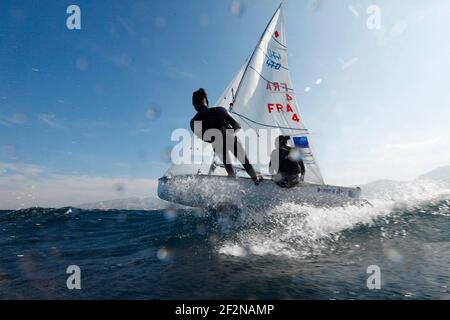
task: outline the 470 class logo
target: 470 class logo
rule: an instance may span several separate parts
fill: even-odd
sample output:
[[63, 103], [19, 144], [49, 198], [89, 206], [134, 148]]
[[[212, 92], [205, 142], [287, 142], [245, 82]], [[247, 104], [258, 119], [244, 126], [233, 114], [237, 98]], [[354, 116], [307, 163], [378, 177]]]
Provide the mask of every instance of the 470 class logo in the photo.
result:
[[276, 62], [269, 58], [268, 60], [267, 58], [266, 65], [269, 67], [273, 69], [278, 70], [281, 68], [281, 64]]
[[279, 70], [281, 67], [282, 66], [280, 62], [278, 61], [281, 61], [281, 54], [273, 50], [269, 49], [268, 48], [267, 55], [267, 59], [266, 64], [267, 66], [276, 70]]

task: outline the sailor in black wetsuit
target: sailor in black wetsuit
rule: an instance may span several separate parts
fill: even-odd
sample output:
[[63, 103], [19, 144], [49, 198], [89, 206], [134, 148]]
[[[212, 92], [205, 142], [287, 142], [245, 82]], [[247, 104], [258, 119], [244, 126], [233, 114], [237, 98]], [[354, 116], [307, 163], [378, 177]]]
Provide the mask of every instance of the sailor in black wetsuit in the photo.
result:
[[288, 188], [296, 186], [300, 181], [304, 181], [305, 170], [305, 166], [298, 149], [288, 146], [287, 143], [291, 138], [288, 136], [279, 136], [276, 141], [276, 148], [271, 155], [271, 161], [269, 165], [269, 171], [273, 176], [273, 180], [281, 187]]
[[[235, 132], [241, 128], [239, 124], [228, 112], [224, 107], [209, 108], [208, 98], [204, 89], [200, 89], [193, 93], [192, 103], [197, 112], [196, 116], [192, 119], [190, 124], [192, 130], [199, 138], [208, 143], [212, 143], [215, 154], [221, 159], [229, 176], [235, 177], [235, 173], [229, 155], [229, 150], [241, 162], [244, 168], [257, 186], [262, 179], [258, 177], [248, 159], [242, 146], [235, 135]], [[208, 129], [210, 133], [215, 131], [210, 129], [215, 129], [216, 134], [211, 137], [208, 136]], [[201, 131], [197, 129], [201, 126]]]

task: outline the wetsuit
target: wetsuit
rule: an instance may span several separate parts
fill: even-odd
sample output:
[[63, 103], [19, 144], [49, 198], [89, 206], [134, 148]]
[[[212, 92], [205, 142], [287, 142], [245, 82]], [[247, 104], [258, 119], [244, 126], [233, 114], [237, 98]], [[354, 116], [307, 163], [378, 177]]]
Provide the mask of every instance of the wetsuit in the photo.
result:
[[[235, 172], [231, 163], [229, 155], [229, 150], [240, 161], [248, 174], [254, 181], [257, 180], [256, 174], [246, 155], [244, 149], [233, 132], [241, 128], [238, 122], [230, 115], [226, 109], [222, 107], [210, 108], [204, 107], [197, 113], [190, 123], [192, 131], [201, 139], [206, 142], [212, 143], [215, 154], [221, 159], [229, 176], [235, 176]], [[223, 140], [214, 138], [208, 139], [204, 139], [205, 132], [210, 129], [217, 129], [222, 135]], [[195, 132], [194, 124], [201, 121], [202, 125], [202, 132]]]
[[273, 151], [271, 155], [271, 161], [269, 165], [269, 170], [272, 174], [276, 174], [274, 179], [277, 184], [282, 187], [293, 187], [299, 183], [299, 175], [300, 173], [303, 177], [305, 173], [305, 166], [303, 160], [301, 159], [297, 161], [291, 159], [290, 154], [294, 148], [284, 145]]

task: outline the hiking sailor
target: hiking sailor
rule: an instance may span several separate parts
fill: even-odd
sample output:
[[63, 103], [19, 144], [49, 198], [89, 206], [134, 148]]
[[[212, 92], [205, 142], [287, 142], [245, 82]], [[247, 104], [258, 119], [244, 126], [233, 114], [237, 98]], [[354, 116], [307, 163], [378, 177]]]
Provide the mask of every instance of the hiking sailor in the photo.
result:
[[289, 147], [287, 143], [291, 140], [289, 136], [279, 136], [275, 143], [276, 149], [272, 151], [271, 157], [271, 161], [269, 165], [269, 171], [272, 175], [275, 182], [281, 187], [288, 188], [293, 187], [301, 181], [304, 181], [305, 171], [305, 166], [303, 161], [301, 158], [301, 154], [298, 148]]
[[[262, 178], [257, 176], [253, 167], [250, 163], [241, 144], [234, 133], [242, 127], [239, 124], [228, 112], [225, 108], [221, 107], [209, 108], [209, 104], [207, 95], [204, 89], [201, 88], [193, 93], [192, 103], [197, 113], [190, 123], [191, 128], [195, 135], [204, 141], [212, 144], [215, 153], [223, 163], [228, 175], [232, 177], [236, 177], [229, 155], [229, 151], [241, 162], [245, 170], [257, 186], [261, 182]], [[220, 137], [215, 136], [209, 137], [207, 131], [213, 129], [218, 130]], [[201, 127], [201, 130], [196, 129]]]

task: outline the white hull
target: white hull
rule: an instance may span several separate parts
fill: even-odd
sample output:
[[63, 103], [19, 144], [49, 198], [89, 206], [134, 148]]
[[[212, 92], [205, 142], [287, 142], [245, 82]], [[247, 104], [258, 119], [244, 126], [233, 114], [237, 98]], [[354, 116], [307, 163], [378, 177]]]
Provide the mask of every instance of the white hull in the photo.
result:
[[189, 175], [184, 176], [164, 177], [159, 179], [158, 192], [158, 196], [162, 199], [167, 201], [192, 207], [219, 209], [223, 207], [250, 208], [258, 208], [272, 206], [286, 202], [316, 206], [340, 206], [348, 204], [360, 204], [365, 202], [359, 199], [360, 189], [325, 185], [318, 185], [306, 183], [302, 183], [295, 187], [291, 188], [281, 188], [273, 182], [269, 180], [263, 180], [259, 186], [255, 186], [252, 180], [248, 178], [230, 178], [225, 176]]

